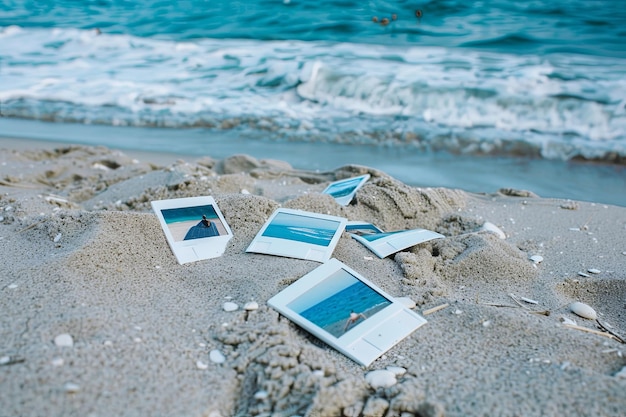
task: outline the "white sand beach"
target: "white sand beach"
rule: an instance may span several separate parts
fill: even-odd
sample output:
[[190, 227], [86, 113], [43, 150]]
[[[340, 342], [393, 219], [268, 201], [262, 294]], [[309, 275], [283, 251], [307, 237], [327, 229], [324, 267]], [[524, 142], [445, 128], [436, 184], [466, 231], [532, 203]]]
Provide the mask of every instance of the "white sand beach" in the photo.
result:
[[[530, 190], [486, 190], [482, 195], [454, 189], [410, 187], [382, 172], [363, 166], [345, 166], [329, 172], [298, 171], [282, 161], [259, 160], [239, 154], [219, 161], [207, 155], [185, 161], [172, 156], [129, 155], [102, 147], [70, 146], [2, 139], [0, 143], [0, 312], [0, 416], [182, 416], [205, 417], [252, 416], [418, 416], [422, 417], [511, 416], [624, 416], [626, 412], [626, 345], [618, 339], [626, 337], [626, 207], [539, 197]], [[446, 236], [381, 259], [344, 233], [333, 255], [393, 296], [411, 298], [418, 313], [445, 306], [425, 316], [429, 322], [365, 369], [268, 308], [266, 301], [320, 263], [244, 252], [271, 212], [281, 206], [371, 222], [385, 230], [425, 228]], [[177, 264], [149, 201], [202, 195], [213, 195], [234, 235], [222, 257], [183, 265]], [[367, 173], [372, 176], [346, 208], [320, 192], [332, 181]], [[371, 371], [388, 369], [397, 377], [389, 387], [375, 387], [365, 379]], [[595, 310], [598, 320], [585, 319], [571, 312], [568, 305], [579, 300]], [[237, 303], [237, 311], [225, 311], [224, 302]], [[255, 300], [259, 309], [242, 307]]]

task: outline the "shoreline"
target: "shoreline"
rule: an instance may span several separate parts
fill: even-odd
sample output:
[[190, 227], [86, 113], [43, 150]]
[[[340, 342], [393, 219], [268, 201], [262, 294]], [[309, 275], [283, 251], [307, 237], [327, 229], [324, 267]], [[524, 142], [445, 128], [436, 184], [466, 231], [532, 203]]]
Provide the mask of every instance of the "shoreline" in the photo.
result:
[[[360, 165], [346, 165], [327, 172], [296, 170], [284, 162], [239, 155], [221, 159], [174, 160], [165, 167], [109, 148], [78, 146], [59, 152], [30, 143], [19, 151], [0, 140], [0, 249], [3, 271], [0, 277], [0, 338], [5, 341], [0, 351], [1, 402], [7, 415], [33, 416], [48, 415], [80, 416], [89, 415], [281, 416], [394, 415], [429, 417], [483, 415], [555, 417], [565, 415], [621, 417], [626, 406], [626, 346], [598, 327], [600, 322], [616, 334], [626, 334], [626, 279], [623, 266], [626, 259], [626, 208], [608, 204], [539, 197], [521, 190], [476, 194], [455, 189], [410, 186], [380, 170]], [[425, 317], [428, 322], [365, 369], [290, 322], [268, 306], [265, 301], [318, 266], [317, 262], [244, 252], [258, 231], [277, 207], [306, 210], [370, 222], [386, 230], [425, 228], [445, 235], [380, 260], [359, 242], [344, 234], [332, 254], [392, 296], [412, 299], [419, 314], [446, 305]], [[150, 201], [212, 194], [234, 234], [222, 256], [179, 266], [150, 207]], [[321, 191], [332, 181], [364, 174], [372, 176], [345, 208]], [[575, 315], [568, 306], [577, 300], [596, 310], [599, 322]], [[385, 371], [392, 384], [380, 388], [370, 379], [372, 370]], [[510, 294], [537, 302], [516, 304]], [[237, 310], [224, 309], [226, 301], [240, 306]], [[567, 318], [584, 330], [562, 324]], [[259, 308], [241, 308], [253, 300]]]
[[[547, 198], [568, 198], [573, 200], [598, 202], [626, 207], [626, 166], [599, 164], [595, 162], [570, 161], [512, 156], [478, 156], [451, 154], [443, 152], [397, 149], [392, 146], [365, 146], [316, 142], [273, 141], [266, 132], [255, 132], [256, 136], [244, 137], [233, 131], [214, 132], [200, 129], [185, 130], [61, 124], [0, 119], [6, 135], [0, 141], [9, 143], [22, 140], [5, 138], [9, 136], [54, 142], [66, 146], [76, 143], [86, 146], [105, 145], [142, 159], [168, 164], [177, 159], [194, 160], [208, 155], [218, 160], [237, 154], [247, 154], [259, 159], [276, 159], [288, 162], [293, 168], [311, 171], [330, 172], [345, 164], [358, 164], [378, 169], [409, 185], [423, 187], [441, 187], [459, 189], [475, 193], [493, 193], [502, 188], [523, 189]], [[132, 148], [131, 143], [141, 143], [147, 150], [138, 151]]]

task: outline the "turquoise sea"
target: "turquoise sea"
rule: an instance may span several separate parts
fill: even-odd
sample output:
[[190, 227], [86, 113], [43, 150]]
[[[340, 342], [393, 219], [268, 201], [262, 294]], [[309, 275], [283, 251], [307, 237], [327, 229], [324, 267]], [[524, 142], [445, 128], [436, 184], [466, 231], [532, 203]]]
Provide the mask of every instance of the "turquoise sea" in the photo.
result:
[[412, 185], [453, 187], [478, 192], [494, 192], [500, 187], [529, 189], [544, 197], [572, 198], [626, 206], [626, 7], [614, 0], [371, 1], [331, 0], [166, 1], [160, 0], [0, 1], [0, 136], [98, 144], [130, 150], [154, 151], [221, 158], [236, 153], [287, 160], [296, 168], [328, 170], [351, 162], [376, 167]]

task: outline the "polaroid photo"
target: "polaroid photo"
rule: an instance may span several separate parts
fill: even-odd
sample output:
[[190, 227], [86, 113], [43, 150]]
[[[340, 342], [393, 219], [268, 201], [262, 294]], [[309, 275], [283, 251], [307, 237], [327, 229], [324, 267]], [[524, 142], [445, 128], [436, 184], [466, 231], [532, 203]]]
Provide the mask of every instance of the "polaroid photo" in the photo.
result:
[[346, 226], [346, 231], [350, 233], [351, 237], [363, 244], [380, 258], [384, 258], [392, 254], [424, 242], [434, 239], [445, 238], [444, 235], [425, 229], [414, 229], [389, 232], [384, 232], [374, 225], [364, 222], [349, 222]]
[[339, 240], [347, 222], [345, 218], [291, 209], [280, 208], [275, 211], [264, 225], [246, 250], [246, 252], [260, 253], [322, 262], [327, 261], [331, 256], [333, 251]]
[[333, 258], [299, 279], [269, 300], [269, 305], [301, 327], [363, 366], [368, 366], [378, 358], [425, 323], [425, 319], [383, 291], [358, 273], [339, 261]]
[[213, 198], [209, 196], [152, 201], [151, 204], [165, 234], [167, 241], [179, 264], [181, 264], [218, 257], [223, 254], [227, 245], [233, 234]]
[[354, 197], [358, 189], [370, 178], [370, 174], [365, 174], [365, 175], [337, 181], [331, 183], [321, 192], [330, 195], [340, 204], [344, 206], [348, 205]]

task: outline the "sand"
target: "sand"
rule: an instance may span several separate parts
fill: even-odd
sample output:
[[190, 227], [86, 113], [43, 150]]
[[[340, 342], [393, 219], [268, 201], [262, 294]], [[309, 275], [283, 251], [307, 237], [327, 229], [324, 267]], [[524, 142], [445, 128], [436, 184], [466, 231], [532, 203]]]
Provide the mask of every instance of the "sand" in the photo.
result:
[[[286, 162], [256, 159], [239, 154], [219, 161], [205, 155], [195, 160], [156, 163], [102, 147], [40, 145], [24, 147], [14, 140], [0, 141], [0, 276], [0, 415], [5, 416], [527, 416], [625, 416], [626, 410], [625, 344], [603, 333], [592, 333], [564, 326], [560, 318], [572, 319], [582, 328], [600, 332], [597, 322], [573, 315], [567, 305], [578, 300], [596, 309], [600, 322], [619, 335], [626, 335], [626, 207], [537, 197], [531, 190], [485, 190], [486, 194], [471, 194], [461, 190], [409, 187], [382, 172], [361, 166], [343, 166], [331, 172], [309, 172], [293, 169]], [[343, 235], [333, 255], [394, 296], [411, 298], [418, 313], [445, 304], [450, 305], [425, 316], [429, 322], [365, 369], [269, 309], [265, 301], [320, 264], [314, 262], [244, 252], [271, 212], [281, 206], [369, 221], [386, 230], [420, 227], [444, 234], [446, 238], [421, 244], [381, 260], [355, 240]], [[150, 207], [150, 200], [213, 195], [234, 235], [222, 257], [179, 266]], [[367, 173], [373, 176], [348, 207], [339, 206], [331, 197], [320, 193], [331, 181]], [[373, 389], [366, 381], [367, 372], [392, 366], [407, 370], [392, 387]], [[258, 310], [223, 311], [224, 302], [258, 302]], [[482, 228], [487, 221], [506, 234], [505, 240]], [[538, 301], [519, 306], [509, 294]], [[219, 351], [226, 359], [221, 363], [209, 360], [211, 351]], [[64, 346], [59, 335], [70, 335], [70, 346]], [[528, 258], [539, 254], [544, 260], [537, 264]]]

